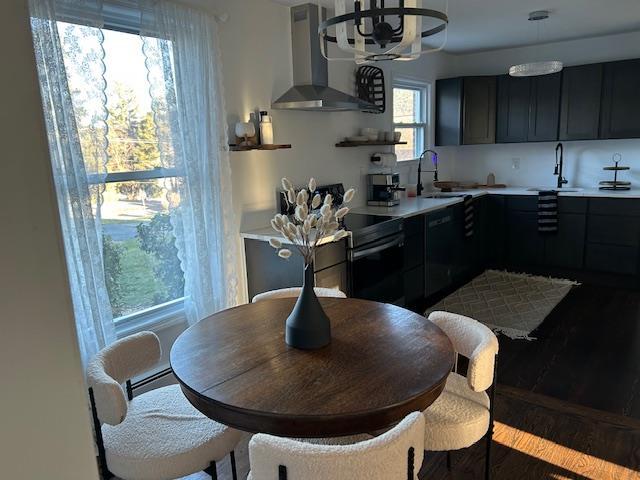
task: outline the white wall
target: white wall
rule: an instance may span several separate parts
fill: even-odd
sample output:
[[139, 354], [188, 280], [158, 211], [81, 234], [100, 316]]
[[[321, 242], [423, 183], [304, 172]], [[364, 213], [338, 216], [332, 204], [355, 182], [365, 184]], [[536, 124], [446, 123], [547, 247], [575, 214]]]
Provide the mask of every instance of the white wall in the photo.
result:
[[[640, 57], [640, 32], [546, 44], [541, 46], [508, 49], [465, 55], [451, 56], [450, 76], [467, 75], [500, 74], [507, 72], [509, 66], [520, 63], [548, 59], [559, 59], [567, 65], [575, 65]], [[495, 172], [497, 181], [516, 186], [554, 186], [556, 179], [553, 175], [555, 142], [546, 143], [463, 146], [447, 150], [451, 156], [443, 155], [443, 162], [452, 161], [455, 167], [455, 178], [461, 180], [485, 181], [487, 173]], [[566, 165], [565, 170], [569, 185], [590, 188], [597, 187], [599, 180], [611, 180], [611, 175], [602, 171], [602, 167], [612, 163], [611, 158], [614, 153], [622, 153], [622, 163], [633, 168], [631, 172], [621, 175], [640, 187], [640, 139], [627, 140], [603, 140], [564, 142]], [[519, 169], [513, 169], [513, 159], [518, 159]]]
[[5, 63], [0, 80], [2, 103], [0, 110], [0, 129], [3, 181], [0, 190], [0, 245], [2, 273], [0, 277], [0, 377], [2, 384], [0, 399], [0, 477], [8, 479], [42, 479], [86, 480], [97, 479], [88, 412], [65, 267], [45, 136], [25, 0], [0, 2], [0, 56]]
[[[340, 182], [360, 188], [356, 202], [365, 203], [365, 174], [369, 169], [369, 155], [381, 149], [371, 148], [335, 148], [335, 143], [367, 126], [391, 130], [391, 111], [378, 115], [353, 112], [314, 112], [273, 110], [275, 143], [292, 143], [292, 150], [237, 152], [230, 153], [233, 173], [234, 207], [244, 229], [264, 227], [277, 207], [275, 189], [280, 183], [280, 178], [285, 175], [301, 183], [313, 175], [320, 184]], [[271, 102], [292, 86], [292, 77], [289, 8], [280, 4], [263, 0], [245, 0], [238, 2], [227, 0], [208, 1], [208, 8], [229, 14], [228, 22], [220, 26], [226, 106], [230, 127], [239, 119], [247, 119], [250, 112], [262, 109], [270, 110]], [[419, 62], [394, 62], [392, 71], [389, 65], [385, 66], [387, 86], [391, 86], [391, 75], [400, 72], [404, 75], [431, 81], [446, 74], [446, 54], [424, 56]], [[355, 65], [351, 62], [329, 62], [329, 85], [353, 94]]]

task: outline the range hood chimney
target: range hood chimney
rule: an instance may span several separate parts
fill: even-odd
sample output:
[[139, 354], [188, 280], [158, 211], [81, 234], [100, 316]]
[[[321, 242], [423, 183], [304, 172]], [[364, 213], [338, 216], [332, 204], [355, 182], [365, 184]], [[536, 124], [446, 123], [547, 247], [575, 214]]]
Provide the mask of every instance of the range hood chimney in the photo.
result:
[[[294, 86], [271, 104], [273, 109], [305, 110], [312, 111], [347, 111], [370, 110], [375, 107], [366, 102], [355, 97], [332, 88], [328, 86], [328, 67], [326, 58], [321, 53], [318, 33], [319, 19], [319, 9], [317, 5], [309, 3], [302, 5], [291, 7], [291, 29], [293, 72]], [[323, 18], [327, 9], [323, 7], [321, 11]]]

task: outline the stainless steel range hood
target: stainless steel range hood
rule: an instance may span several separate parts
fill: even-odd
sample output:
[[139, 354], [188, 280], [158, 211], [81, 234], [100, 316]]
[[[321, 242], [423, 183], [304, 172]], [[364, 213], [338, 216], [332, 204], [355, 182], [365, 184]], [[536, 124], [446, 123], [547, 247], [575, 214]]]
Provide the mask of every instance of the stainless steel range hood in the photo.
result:
[[[279, 109], [318, 111], [346, 111], [376, 109], [372, 105], [353, 96], [332, 88], [328, 86], [328, 72], [327, 61], [321, 53], [318, 31], [319, 19], [319, 10], [317, 5], [308, 3], [291, 8], [292, 52], [294, 86], [272, 103], [272, 108]], [[326, 9], [322, 8], [323, 17]]]

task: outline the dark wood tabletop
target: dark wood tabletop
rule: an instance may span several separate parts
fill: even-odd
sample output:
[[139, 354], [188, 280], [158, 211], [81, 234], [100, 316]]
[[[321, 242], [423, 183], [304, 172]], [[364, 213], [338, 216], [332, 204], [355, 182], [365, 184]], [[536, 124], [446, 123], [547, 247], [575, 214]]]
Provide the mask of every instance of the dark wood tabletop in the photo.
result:
[[454, 362], [453, 348], [449, 340], [441, 330], [422, 316], [397, 306], [356, 299], [321, 298], [321, 302], [332, 323], [332, 341], [329, 346], [313, 351], [300, 350], [287, 346], [284, 339], [285, 320], [293, 308], [296, 299], [269, 300], [228, 309], [205, 319], [187, 329], [175, 342], [170, 355], [171, 365], [185, 395], [196, 408], [212, 419], [245, 431], [300, 437], [340, 436], [373, 431], [393, 425], [409, 413], [426, 409], [440, 394]]

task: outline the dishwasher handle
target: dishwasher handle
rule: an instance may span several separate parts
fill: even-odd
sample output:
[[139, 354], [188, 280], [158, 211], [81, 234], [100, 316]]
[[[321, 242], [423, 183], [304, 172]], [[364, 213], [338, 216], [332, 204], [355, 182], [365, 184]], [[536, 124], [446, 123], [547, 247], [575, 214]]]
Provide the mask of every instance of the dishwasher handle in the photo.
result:
[[447, 215], [434, 220], [428, 222], [428, 228], [432, 228], [448, 223], [452, 221], [452, 219], [451, 215]]

